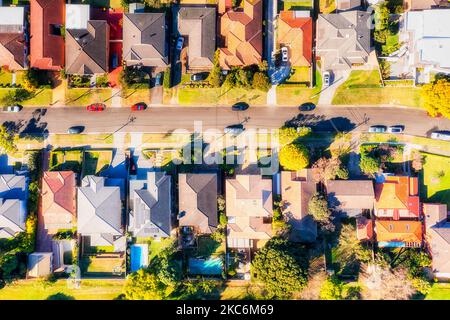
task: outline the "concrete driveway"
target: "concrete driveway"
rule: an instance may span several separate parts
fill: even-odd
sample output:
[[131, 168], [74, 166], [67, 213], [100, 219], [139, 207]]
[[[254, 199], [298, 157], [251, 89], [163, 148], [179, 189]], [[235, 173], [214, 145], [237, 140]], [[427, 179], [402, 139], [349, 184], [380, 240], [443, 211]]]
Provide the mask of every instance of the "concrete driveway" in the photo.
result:
[[331, 105], [334, 96], [337, 88], [344, 82], [347, 80], [350, 74], [351, 70], [332, 70], [333, 75], [332, 80], [333, 78], [333, 82], [329, 87], [325, 87], [323, 83], [322, 86], [322, 90], [320, 93], [319, 102], [317, 102], [321, 105]]

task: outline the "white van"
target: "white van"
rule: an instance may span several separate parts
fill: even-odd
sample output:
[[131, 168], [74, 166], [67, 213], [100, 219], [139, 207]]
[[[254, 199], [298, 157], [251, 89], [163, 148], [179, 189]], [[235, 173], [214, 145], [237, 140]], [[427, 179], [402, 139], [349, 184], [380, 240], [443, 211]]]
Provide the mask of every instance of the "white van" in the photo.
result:
[[450, 141], [450, 132], [432, 132], [431, 134], [431, 138], [434, 139], [441, 140]]

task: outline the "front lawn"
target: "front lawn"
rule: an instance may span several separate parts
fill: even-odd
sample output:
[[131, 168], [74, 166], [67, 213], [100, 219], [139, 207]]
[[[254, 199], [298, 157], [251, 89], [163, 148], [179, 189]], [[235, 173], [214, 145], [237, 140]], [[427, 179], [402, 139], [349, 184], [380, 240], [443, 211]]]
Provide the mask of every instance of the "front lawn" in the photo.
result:
[[313, 5], [313, 1], [311, 0], [304, 0], [300, 1], [285, 1], [281, 3], [284, 3], [284, 10], [307, 10], [312, 9]]
[[73, 171], [79, 173], [81, 172], [81, 166], [83, 155], [83, 150], [55, 150], [50, 153], [50, 157], [49, 170], [52, 171], [64, 171], [68, 170]]
[[388, 104], [401, 105], [415, 107], [421, 107], [420, 88], [412, 87], [381, 87], [380, 82], [379, 74], [377, 70], [368, 71], [356, 70], [351, 72], [350, 77], [342, 85], [338, 87], [334, 96], [332, 103], [336, 105], [342, 104], [347, 105], [361, 105]]
[[127, 89], [122, 91], [122, 105], [126, 106], [130, 106], [136, 103], [138, 103], [142, 102], [148, 104], [146, 105], [150, 104], [150, 89], [146, 88], [148, 89]]
[[[316, 76], [316, 84], [314, 88], [310, 88], [304, 85], [295, 85], [294, 83], [290, 83], [292, 76], [287, 80], [285, 84], [282, 84], [276, 87], [277, 97], [277, 105], [290, 106], [294, 105], [296, 106], [300, 105], [306, 102], [311, 102], [317, 105], [319, 98], [319, 93], [321, 89], [322, 83], [320, 72], [316, 71], [315, 78]], [[304, 70], [298, 72], [297, 70], [294, 74], [294, 79], [302, 78], [306, 75]], [[308, 72], [309, 75], [309, 69]]]
[[267, 101], [267, 93], [262, 91], [253, 89], [235, 88], [229, 90], [224, 88], [186, 88], [178, 88], [178, 102], [182, 105], [214, 105], [218, 104], [223, 105], [230, 105], [239, 102], [246, 102], [252, 105], [265, 105]]
[[78, 300], [112, 300], [116, 298], [121, 294], [124, 283], [124, 280], [81, 280], [80, 288], [76, 289], [72, 289], [68, 287], [66, 279], [60, 279], [54, 282], [44, 282], [40, 280], [21, 280], [10, 284], [0, 290], [0, 300], [69, 300], [73, 299]]
[[425, 300], [450, 300], [450, 283], [434, 283], [430, 292], [426, 295]]
[[7, 71], [1, 70], [0, 71], [0, 84], [5, 85], [10, 85], [12, 80], [12, 73]]
[[434, 202], [446, 204], [450, 207], [450, 173], [449, 169], [450, 165], [450, 158], [447, 157], [429, 154], [424, 153], [424, 162], [423, 169], [420, 175], [421, 188], [420, 189], [422, 198], [430, 202]]
[[[24, 100], [19, 103], [20, 105], [27, 106], [47, 106], [51, 104], [52, 102], [52, 89], [38, 89], [32, 93], [29, 99]], [[0, 88], [0, 100], [7, 95], [10, 91], [14, 90], [18, 90], [17, 89], [7, 88]]]
[[319, 3], [319, 12], [322, 13], [326, 14], [331, 13], [336, 10], [336, 0], [320, 0]]
[[60, 147], [73, 147], [83, 145], [108, 144], [113, 144], [113, 135], [109, 134], [54, 134], [50, 136], [52, 145]]
[[110, 165], [112, 160], [113, 154], [112, 150], [89, 150], [84, 153], [83, 170], [83, 177], [87, 175], [98, 175], [102, 171], [107, 169]]
[[107, 105], [111, 105], [111, 89], [107, 88], [97, 89], [99, 88], [72, 88], [66, 90], [66, 106], [85, 106], [94, 103], [103, 103]]

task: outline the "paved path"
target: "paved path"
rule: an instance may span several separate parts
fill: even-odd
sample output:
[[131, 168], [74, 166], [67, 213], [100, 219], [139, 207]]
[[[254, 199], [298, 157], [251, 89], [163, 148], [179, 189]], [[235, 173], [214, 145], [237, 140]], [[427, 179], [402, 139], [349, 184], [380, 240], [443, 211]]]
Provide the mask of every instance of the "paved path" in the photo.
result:
[[111, 89], [111, 107], [117, 108], [121, 108], [122, 106], [121, 89], [116, 87]]
[[337, 88], [343, 83], [346, 81], [350, 74], [350, 70], [345, 71], [337, 72], [334, 75], [335, 80], [329, 87], [325, 88], [323, 83], [322, 91], [320, 92], [319, 101], [318, 103], [322, 105], [331, 105], [334, 96]]

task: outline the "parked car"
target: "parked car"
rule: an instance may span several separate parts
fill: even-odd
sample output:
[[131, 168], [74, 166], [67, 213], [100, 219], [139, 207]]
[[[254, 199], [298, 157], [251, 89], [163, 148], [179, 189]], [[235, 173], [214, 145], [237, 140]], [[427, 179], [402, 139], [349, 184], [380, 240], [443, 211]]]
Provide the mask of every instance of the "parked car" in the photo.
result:
[[207, 73], [195, 73], [197, 74], [192, 74], [190, 78], [190, 80], [194, 82], [201, 81], [205, 80], [207, 77]]
[[147, 105], [145, 103], [141, 102], [139, 103], [137, 103], [131, 106], [131, 110], [134, 111], [142, 111], [146, 109], [147, 107]]
[[155, 78], [155, 86], [161, 86], [162, 84], [162, 77], [163, 73], [161, 72], [157, 74]]
[[177, 50], [181, 50], [183, 47], [184, 41], [184, 37], [180, 37], [182, 36], [178, 37], [176, 44], [176, 48]]
[[93, 103], [95, 104], [88, 105], [86, 109], [89, 111], [99, 112], [100, 111], [104, 111], [106, 109], [106, 105], [101, 103]]
[[235, 124], [237, 125], [232, 125], [228, 126], [224, 129], [224, 133], [226, 134], [229, 133], [233, 135], [235, 135], [239, 134], [246, 129], [244, 127], [242, 124]]
[[431, 137], [432, 139], [441, 140], [450, 141], [450, 131], [436, 131], [431, 133]]
[[379, 125], [373, 125], [375, 126], [370, 126], [368, 131], [371, 133], [385, 133], [387, 128], [385, 127], [387, 126]]
[[21, 106], [15, 105], [13, 106], [7, 106], [2, 109], [6, 112], [20, 112], [22, 108]]
[[84, 126], [74, 126], [70, 127], [67, 131], [68, 134], [79, 134], [83, 132], [84, 130]]
[[403, 133], [404, 129], [404, 126], [398, 125], [394, 125], [396, 126], [389, 126], [387, 130], [388, 133], [398, 134], [399, 133]]
[[249, 105], [247, 103], [243, 102], [237, 102], [239, 103], [235, 103], [232, 107], [232, 110], [235, 111], [244, 111], [248, 109], [249, 107]]
[[299, 107], [300, 111], [310, 111], [314, 110], [316, 106], [315, 105], [315, 104], [308, 102], [306, 103], [304, 103]]
[[288, 62], [289, 60], [288, 52], [288, 48], [287, 47], [283, 47], [281, 48], [282, 62]]
[[325, 87], [328, 87], [331, 83], [331, 73], [329, 71], [325, 71], [322, 76], [323, 78], [323, 82]]

